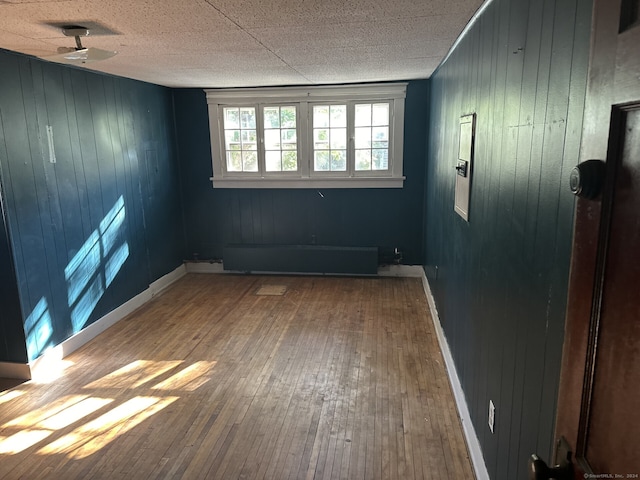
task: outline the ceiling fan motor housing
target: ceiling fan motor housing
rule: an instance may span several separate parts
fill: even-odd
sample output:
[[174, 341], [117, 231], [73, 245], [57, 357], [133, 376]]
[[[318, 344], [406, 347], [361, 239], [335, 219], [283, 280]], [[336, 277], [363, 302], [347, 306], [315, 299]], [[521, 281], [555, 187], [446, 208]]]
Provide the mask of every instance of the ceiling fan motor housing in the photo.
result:
[[84, 36], [89, 36], [89, 29], [85, 28], [85, 27], [73, 25], [62, 27], [62, 31], [64, 35], [69, 37]]

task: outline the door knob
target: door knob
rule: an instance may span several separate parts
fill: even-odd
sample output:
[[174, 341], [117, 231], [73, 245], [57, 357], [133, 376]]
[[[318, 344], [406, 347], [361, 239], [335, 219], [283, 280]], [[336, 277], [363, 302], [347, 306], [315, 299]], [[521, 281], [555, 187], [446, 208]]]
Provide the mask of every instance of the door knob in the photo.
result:
[[532, 454], [529, 460], [529, 480], [573, 480], [573, 469], [571, 463], [567, 463], [550, 467], [540, 458], [536, 454]]
[[606, 164], [600, 160], [587, 160], [577, 165], [570, 173], [569, 180], [570, 188], [573, 194], [582, 198], [593, 199], [597, 198], [603, 188], [606, 169]]

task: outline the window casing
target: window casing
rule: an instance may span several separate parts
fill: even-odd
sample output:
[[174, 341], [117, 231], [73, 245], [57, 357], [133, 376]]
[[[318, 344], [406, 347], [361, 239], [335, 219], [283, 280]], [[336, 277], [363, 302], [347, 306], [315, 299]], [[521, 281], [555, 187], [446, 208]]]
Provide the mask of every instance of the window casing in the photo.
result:
[[401, 188], [403, 184], [403, 146], [405, 83], [354, 86], [304, 87], [288, 87], [206, 90], [209, 112], [213, 167], [213, 187], [221, 188]]

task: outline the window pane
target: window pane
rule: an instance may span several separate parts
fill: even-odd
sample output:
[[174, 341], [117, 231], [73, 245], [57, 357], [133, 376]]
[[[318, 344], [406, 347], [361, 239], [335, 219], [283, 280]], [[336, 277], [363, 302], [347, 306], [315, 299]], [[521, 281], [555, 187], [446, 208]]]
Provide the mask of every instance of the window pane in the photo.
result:
[[330, 146], [332, 150], [337, 149], [346, 149], [346, 128], [332, 128], [330, 131]]
[[238, 128], [239, 126], [239, 108], [224, 108], [224, 127], [229, 129]]
[[295, 129], [281, 129], [282, 147], [283, 150], [292, 150], [297, 148], [297, 137]]
[[257, 152], [246, 151], [242, 153], [243, 171], [258, 172]]
[[388, 149], [372, 149], [373, 170], [388, 170]]
[[265, 128], [279, 128], [280, 124], [279, 107], [264, 107], [264, 124]]
[[251, 107], [245, 107], [240, 109], [240, 129], [256, 129], [256, 123], [255, 108]]
[[225, 130], [225, 150], [240, 150], [240, 130]]
[[281, 171], [281, 151], [265, 151], [265, 163], [266, 171]]
[[313, 127], [316, 128], [329, 127], [329, 106], [323, 105], [318, 106], [313, 106]]
[[372, 129], [369, 127], [359, 127], [355, 129], [355, 149], [364, 148], [371, 148], [371, 133]]
[[346, 171], [346, 150], [331, 150], [331, 163], [330, 167], [331, 171]]
[[388, 127], [374, 127], [372, 130], [372, 135], [373, 141], [372, 148], [388, 148], [389, 131]]
[[241, 152], [237, 152], [227, 152], [227, 171], [242, 171], [242, 161]]
[[242, 150], [257, 150], [257, 145], [256, 130], [241, 130], [242, 144]]
[[314, 154], [314, 170], [321, 171], [329, 171], [329, 151], [315, 151]]
[[297, 171], [297, 151], [286, 151], [282, 153], [282, 170], [287, 171]]
[[280, 150], [281, 147], [280, 142], [280, 129], [270, 129], [265, 130], [264, 134], [265, 150]]
[[329, 129], [314, 129], [314, 149], [329, 149]]
[[382, 126], [389, 125], [389, 103], [385, 103], [381, 104], [373, 104], [373, 117], [372, 126]]
[[371, 126], [371, 104], [362, 104], [355, 106], [355, 127], [362, 126]]
[[296, 108], [293, 106], [282, 106], [281, 109], [281, 128], [296, 128]]
[[347, 121], [347, 109], [346, 105], [330, 105], [330, 127], [346, 127]]
[[368, 150], [356, 150], [355, 154], [356, 156], [355, 169], [359, 171], [367, 170], [371, 170], [371, 151], [367, 149]]

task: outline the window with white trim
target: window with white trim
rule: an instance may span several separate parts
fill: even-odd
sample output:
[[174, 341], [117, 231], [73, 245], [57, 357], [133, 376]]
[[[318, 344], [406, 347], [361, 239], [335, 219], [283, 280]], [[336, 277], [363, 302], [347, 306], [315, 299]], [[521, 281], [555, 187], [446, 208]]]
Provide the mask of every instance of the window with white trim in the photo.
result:
[[221, 188], [402, 188], [404, 178], [402, 170], [405, 83], [352, 86], [306, 87], [281, 87], [267, 88], [206, 90], [210, 122], [213, 168], [212, 186]]

